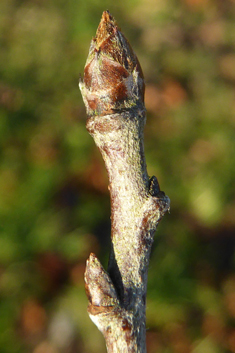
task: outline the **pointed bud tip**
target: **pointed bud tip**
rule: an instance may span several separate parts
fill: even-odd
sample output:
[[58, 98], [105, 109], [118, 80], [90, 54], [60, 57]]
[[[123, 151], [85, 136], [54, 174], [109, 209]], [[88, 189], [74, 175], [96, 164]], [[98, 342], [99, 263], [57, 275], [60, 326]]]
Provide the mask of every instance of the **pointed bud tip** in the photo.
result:
[[104, 11], [94, 39], [92, 40], [88, 57], [84, 71], [84, 81], [79, 84], [86, 107], [88, 116], [107, 115], [125, 109], [132, 109], [137, 106], [144, 106], [144, 80], [142, 71], [138, 60], [130, 44], [121, 31], [112, 15], [108, 11]]
[[98, 49], [106, 38], [112, 33], [114, 32], [115, 28], [118, 28], [115, 20], [108, 10], [103, 12], [101, 20], [97, 30], [95, 39]]
[[102, 16], [101, 21], [106, 22], [111, 22], [115, 24], [116, 24], [116, 22], [114, 18], [109, 11], [110, 10], [106, 10], [105, 12], [104, 10]]

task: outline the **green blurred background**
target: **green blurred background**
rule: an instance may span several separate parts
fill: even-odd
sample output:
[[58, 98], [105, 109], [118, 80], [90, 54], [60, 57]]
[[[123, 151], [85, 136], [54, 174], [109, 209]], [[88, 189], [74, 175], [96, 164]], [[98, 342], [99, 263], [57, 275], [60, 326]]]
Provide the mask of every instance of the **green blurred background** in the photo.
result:
[[110, 239], [110, 210], [107, 175], [100, 155], [85, 127], [86, 116], [78, 85], [78, 78], [84, 67], [91, 39], [95, 34], [103, 10], [109, 9], [114, 16], [139, 57], [146, 79], [146, 105], [148, 116], [145, 132], [145, 147], [149, 176], [156, 174], [162, 188], [171, 199], [171, 214], [165, 216], [158, 228], [150, 264], [147, 306], [147, 333], [148, 353], [206, 353], [235, 352], [235, 74], [235, 0], [126, 0], [122, 2], [94, 0], [0, 0], [0, 281], [0, 353], [105, 353], [105, 344], [102, 336], [86, 314], [87, 300], [84, 291], [83, 273], [86, 259], [92, 250], [107, 267]]

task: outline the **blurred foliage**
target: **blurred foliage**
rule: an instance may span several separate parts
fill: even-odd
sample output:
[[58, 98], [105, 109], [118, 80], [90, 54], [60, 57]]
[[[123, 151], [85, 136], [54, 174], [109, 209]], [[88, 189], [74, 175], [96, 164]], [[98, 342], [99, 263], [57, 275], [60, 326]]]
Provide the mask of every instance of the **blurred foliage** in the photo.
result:
[[106, 265], [109, 251], [110, 212], [107, 175], [100, 155], [85, 127], [85, 111], [78, 87], [78, 76], [83, 70], [91, 39], [94, 35], [103, 10], [109, 9], [130, 41], [142, 65], [146, 80], [146, 105], [148, 116], [145, 132], [145, 148], [149, 174], [158, 176], [162, 188], [171, 199], [171, 214], [164, 217], [158, 229], [150, 265], [147, 310], [147, 340], [149, 353], [235, 353], [235, 128], [235, 0], [128, 0], [122, 3], [97, 0], [1, 0], [0, 5], [0, 257], [0, 352], [5, 353], [27, 352], [40, 353], [100, 353], [105, 351], [103, 338], [86, 313], [87, 300], [84, 292], [83, 273], [86, 259], [91, 251], [96, 253]]

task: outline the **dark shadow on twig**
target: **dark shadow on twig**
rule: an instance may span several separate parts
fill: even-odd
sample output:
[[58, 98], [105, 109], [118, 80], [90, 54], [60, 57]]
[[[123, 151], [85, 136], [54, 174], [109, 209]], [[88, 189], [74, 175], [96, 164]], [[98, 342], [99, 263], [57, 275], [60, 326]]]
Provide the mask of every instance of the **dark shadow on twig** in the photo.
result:
[[115, 256], [114, 249], [113, 250], [113, 245], [111, 242], [110, 256], [108, 266], [108, 272], [116, 290], [117, 294], [121, 304], [125, 303], [124, 302], [124, 287], [122, 279]]

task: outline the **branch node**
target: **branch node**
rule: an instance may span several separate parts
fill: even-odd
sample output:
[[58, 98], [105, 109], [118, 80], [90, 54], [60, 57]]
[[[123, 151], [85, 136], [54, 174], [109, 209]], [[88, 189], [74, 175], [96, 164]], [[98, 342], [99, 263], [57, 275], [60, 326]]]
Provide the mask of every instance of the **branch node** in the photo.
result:
[[113, 307], [119, 304], [119, 302], [116, 291], [111, 280], [109, 276], [102, 266], [95, 254], [91, 253], [87, 261], [85, 273], [84, 277], [85, 281], [85, 286], [86, 292], [89, 302], [88, 311], [94, 313], [92, 314], [97, 314]]
[[170, 200], [160, 188], [157, 178], [154, 176], [149, 179], [144, 155], [143, 132], [146, 119], [144, 100], [144, 77], [138, 60], [128, 41], [122, 33], [114, 19], [108, 11], [104, 11], [95, 37], [92, 41], [84, 72], [84, 79], [79, 79], [79, 85], [86, 108], [88, 117], [86, 126], [88, 131], [92, 136], [103, 157], [109, 177], [109, 187], [111, 199], [112, 246], [107, 273], [95, 255], [91, 253], [87, 262], [85, 274], [85, 287], [89, 302], [88, 312], [92, 320], [104, 335], [109, 353], [127, 352], [131, 353], [146, 352], [145, 337], [146, 332], [145, 323], [145, 303], [147, 284], [147, 276], [150, 254], [156, 228], [163, 215], [170, 209]]

